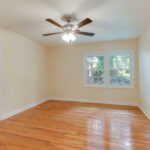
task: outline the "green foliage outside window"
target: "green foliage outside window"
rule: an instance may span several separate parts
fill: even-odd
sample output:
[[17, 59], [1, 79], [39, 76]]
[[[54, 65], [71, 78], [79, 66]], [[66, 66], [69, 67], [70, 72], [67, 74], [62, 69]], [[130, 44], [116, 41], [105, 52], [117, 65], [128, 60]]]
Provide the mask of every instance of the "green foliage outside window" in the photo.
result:
[[129, 85], [130, 83], [130, 75], [131, 77], [130, 68], [130, 56], [128, 55], [113, 55], [115, 56], [111, 55], [109, 59], [110, 59], [110, 83], [113, 85]]
[[93, 64], [93, 84], [100, 83], [100, 84], [104, 84], [104, 56], [98, 56], [96, 57], [95, 57], [97, 61]]

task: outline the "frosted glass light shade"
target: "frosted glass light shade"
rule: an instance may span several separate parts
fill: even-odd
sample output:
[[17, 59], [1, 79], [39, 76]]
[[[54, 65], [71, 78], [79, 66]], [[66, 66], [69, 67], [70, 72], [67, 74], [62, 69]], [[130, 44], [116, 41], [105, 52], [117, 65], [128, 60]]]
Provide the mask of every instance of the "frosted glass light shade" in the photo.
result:
[[62, 37], [63, 40], [67, 42], [74, 41], [76, 40], [76, 36], [75, 38], [74, 34], [70, 33], [65, 33]]

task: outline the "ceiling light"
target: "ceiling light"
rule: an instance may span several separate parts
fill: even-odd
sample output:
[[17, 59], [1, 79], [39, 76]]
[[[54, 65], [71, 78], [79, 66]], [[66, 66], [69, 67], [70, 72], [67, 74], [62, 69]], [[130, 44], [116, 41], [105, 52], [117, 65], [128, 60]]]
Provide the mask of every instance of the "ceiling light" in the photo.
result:
[[62, 37], [63, 40], [67, 42], [71, 42], [76, 40], [76, 38], [73, 33], [65, 33]]

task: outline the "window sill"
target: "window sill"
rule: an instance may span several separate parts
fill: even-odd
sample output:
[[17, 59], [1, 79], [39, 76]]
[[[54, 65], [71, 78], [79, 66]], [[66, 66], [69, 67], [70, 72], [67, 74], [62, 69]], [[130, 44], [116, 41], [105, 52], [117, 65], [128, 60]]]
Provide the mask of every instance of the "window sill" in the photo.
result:
[[134, 89], [134, 86], [126, 86], [128, 87], [122, 86], [112, 86], [100, 85], [102, 86], [98, 85], [85, 85], [82, 87], [87, 88], [105, 88], [112, 89], [110, 88], [115, 89]]
[[121, 89], [134, 89], [134, 86], [108, 86], [108, 88], [113, 88], [118, 89], [116, 88]]
[[107, 86], [103, 85], [84, 85], [85, 88], [107, 88]]

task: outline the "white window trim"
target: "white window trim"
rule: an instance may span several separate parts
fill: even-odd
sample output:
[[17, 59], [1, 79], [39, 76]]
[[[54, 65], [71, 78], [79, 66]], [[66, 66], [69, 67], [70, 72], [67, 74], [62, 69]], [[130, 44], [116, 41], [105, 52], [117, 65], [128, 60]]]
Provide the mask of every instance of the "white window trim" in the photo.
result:
[[[108, 65], [108, 77], [107, 75], [108, 81], [108, 87], [111, 88], [134, 88], [134, 55], [133, 50], [122, 50], [118, 51], [111, 51], [107, 53]], [[109, 80], [110, 82], [110, 70], [109, 66], [110, 62], [109, 56], [113, 54], [119, 54], [117, 55], [121, 54], [119, 55], [126, 54], [130, 54], [131, 58], [130, 56], [131, 60], [131, 64], [130, 65], [131, 71], [130, 69], [131, 73], [131, 84], [128, 86], [121, 86], [115, 85], [117, 86], [113, 85], [110, 85]]]
[[[92, 87], [107, 88], [134, 88], [134, 51], [132, 50], [116, 50], [118, 51], [114, 51], [96, 52], [92, 53], [92, 52], [84, 54], [83, 57], [83, 75], [84, 87]], [[118, 86], [110, 85], [109, 82], [110, 73], [109, 68], [110, 70], [109, 66], [109, 62], [110, 64], [109, 56], [112, 54], [130, 54], [131, 58], [131, 84], [128, 86]], [[88, 57], [89, 56], [104, 56], [105, 59], [103, 60], [105, 60], [104, 65], [105, 66], [104, 69], [105, 78], [104, 81], [105, 81], [104, 85], [90, 85], [86, 83], [86, 57]]]
[[[100, 87], [105, 88], [106, 86], [107, 79], [106, 76], [106, 67], [104, 67], [104, 74], [105, 76], [104, 77], [104, 81], [105, 81], [103, 85], [90, 85], [86, 83], [86, 58], [90, 56], [104, 56], [104, 60], [106, 60], [106, 54], [107, 53], [99, 52], [101, 53], [97, 52], [95, 53], [90, 53], [84, 54], [83, 61], [83, 71], [84, 69], [83, 73], [84, 87]], [[106, 65], [106, 61], [104, 62], [104, 66]]]

